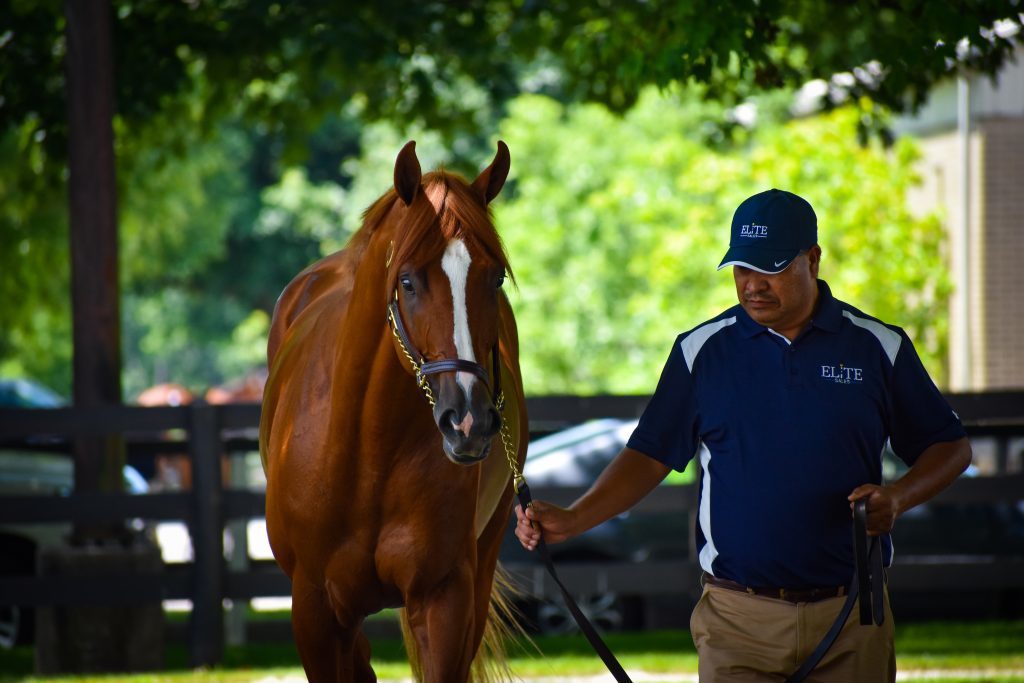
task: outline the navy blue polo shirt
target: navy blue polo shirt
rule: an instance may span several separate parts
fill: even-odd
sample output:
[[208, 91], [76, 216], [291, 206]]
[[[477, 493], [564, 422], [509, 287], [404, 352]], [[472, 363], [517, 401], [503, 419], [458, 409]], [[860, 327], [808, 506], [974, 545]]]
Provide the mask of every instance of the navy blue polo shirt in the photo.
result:
[[[676, 339], [656, 390], [627, 445], [679, 471], [694, 457], [698, 458], [701, 472], [696, 538], [700, 564], [709, 573], [747, 585], [795, 588], [847, 585], [852, 578], [854, 565], [848, 496], [859, 484], [882, 484], [881, 459], [887, 441], [897, 456], [910, 466], [929, 445], [966, 436], [961, 423], [929, 377], [907, 335], [901, 328], [886, 324], [833, 297], [825, 281], [818, 280], [819, 301], [811, 323], [793, 342], [752, 320], [739, 304]], [[887, 536], [883, 542], [885, 564], [891, 564], [892, 542]]]

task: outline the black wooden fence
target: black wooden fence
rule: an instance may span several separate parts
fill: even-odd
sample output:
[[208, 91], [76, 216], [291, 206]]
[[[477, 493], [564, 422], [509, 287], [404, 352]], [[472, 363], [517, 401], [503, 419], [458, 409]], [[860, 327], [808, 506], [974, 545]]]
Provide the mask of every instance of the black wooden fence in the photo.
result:
[[[148, 408], [123, 406], [82, 409], [0, 409], [0, 448], [53, 448], [78, 436], [122, 434], [131, 449], [190, 453], [194, 487], [189, 491], [139, 495], [74, 493], [66, 496], [0, 495], [0, 524], [63, 524], [141, 519], [150, 521], [181, 520], [188, 524], [192, 537], [194, 561], [183, 565], [166, 565], [158, 575], [58, 576], [0, 577], [0, 605], [95, 605], [152, 603], [170, 599], [189, 599], [194, 604], [187, 631], [191, 664], [212, 665], [222, 661], [224, 637], [224, 599], [244, 601], [255, 597], [290, 595], [290, 582], [273, 563], [252, 563], [244, 570], [231, 569], [224, 560], [223, 531], [228, 521], [263, 517], [263, 492], [226, 488], [221, 480], [220, 458], [225, 453], [254, 450], [260, 407], [256, 404], [212, 405], [200, 402], [188, 406]], [[971, 435], [995, 438], [997, 476], [960, 480], [937, 499], [946, 502], [1024, 501], [1024, 472], [1007, 470], [1015, 463], [1011, 445], [1024, 435], [1024, 391], [948, 395]], [[687, 586], [696, 588], [699, 570], [692, 552], [689, 558], [676, 561], [618, 564], [599, 563], [566, 565], [560, 571], [564, 581], [579, 593], [622, 592], [648, 595], [675, 594]], [[898, 588], [941, 590], [977, 583], [1014, 589], [1024, 589], [1024, 557], [995, 559], [983, 556], [902, 563], [891, 570], [891, 583]], [[646, 396], [551, 397], [528, 399], [531, 433], [543, 434], [599, 417], [637, 418], [646, 403]], [[637, 512], [678, 511], [692, 521], [697, 502], [694, 486], [660, 487], [639, 505]], [[508, 566], [537, 597], [555, 597], [558, 592], [539, 566]], [[539, 489], [534, 496], [567, 503], [581, 492], [573, 489]], [[154, 442], [154, 436], [175, 430], [188, 435], [183, 442]]]

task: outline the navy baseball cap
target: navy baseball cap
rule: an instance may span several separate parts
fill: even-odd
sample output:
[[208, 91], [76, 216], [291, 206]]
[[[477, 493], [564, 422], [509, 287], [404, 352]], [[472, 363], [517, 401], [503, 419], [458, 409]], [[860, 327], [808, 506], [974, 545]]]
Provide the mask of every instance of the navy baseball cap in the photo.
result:
[[800, 252], [817, 244], [817, 224], [815, 212], [807, 201], [792, 192], [776, 189], [771, 189], [754, 195], [742, 202], [734, 213], [731, 227], [730, 246], [718, 269], [731, 265], [739, 265], [767, 274], [774, 274], [784, 271]]

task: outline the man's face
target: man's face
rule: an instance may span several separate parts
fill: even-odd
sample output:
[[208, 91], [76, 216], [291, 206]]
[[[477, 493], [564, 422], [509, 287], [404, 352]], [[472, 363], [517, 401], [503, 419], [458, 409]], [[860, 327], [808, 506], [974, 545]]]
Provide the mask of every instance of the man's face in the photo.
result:
[[821, 250], [816, 244], [805, 253], [801, 254], [782, 272], [770, 276], [742, 266], [733, 266], [733, 273], [739, 302], [754, 321], [792, 339], [797, 335], [813, 313], [817, 292], [817, 279]]

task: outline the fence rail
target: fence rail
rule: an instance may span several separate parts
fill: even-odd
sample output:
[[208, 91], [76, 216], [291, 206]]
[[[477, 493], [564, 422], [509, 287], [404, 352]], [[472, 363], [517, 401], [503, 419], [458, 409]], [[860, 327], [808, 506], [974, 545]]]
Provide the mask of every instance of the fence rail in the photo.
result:
[[[164, 566], [160, 573], [69, 577], [37, 576], [0, 577], [0, 605], [136, 604], [171, 599], [190, 599], [194, 606], [188, 630], [192, 665], [215, 665], [223, 658], [223, 600], [290, 595], [290, 582], [273, 563], [253, 563], [245, 570], [231, 569], [224, 560], [223, 530], [230, 521], [263, 516], [263, 492], [223, 488], [219, 463], [222, 453], [255, 450], [260, 408], [258, 404], [211, 405], [200, 402], [188, 406], [147, 408], [126, 406], [46, 409], [0, 409], [0, 448], [66, 452], [74, 437], [121, 434], [131, 453], [188, 452], [194, 465], [192, 491], [135, 495], [112, 493], [75, 493], [66, 496], [0, 495], [0, 526], [108, 522], [133, 519], [186, 521], [192, 534], [194, 562]], [[692, 555], [686, 559], [639, 563], [571, 563], [559, 568], [565, 582], [581, 593], [609, 591], [657, 595], [677, 593], [689, 586], [696, 590], [699, 569]], [[900, 563], [889, 572], [895, 588], [938, 591], [968, 582], [1024, 589], [1024, 557], [996, 561], [987, 556]], [[1024, 391], [948, 395], [972, 436], [994, 437], [1000, 471], [1006, 472], [1013, 440], [1024, 438]], [[555, 396], [528, 399], [531, 434], [543, 434], [599, 417], [636, 418], [646, 405], [647, 396]], [[1024, 500], [1024, 473], [1006, 473], [992, 477], [961, 479], [936, 500], [953, 503]], [[637, 506], [636, 513], [679, 512], [692, 520], [696, 505], [695, 486], [660, 487]], [[514, 565], [507, 568], [537, 597], [555, 597], [558, 592], [539, 565]], [[563, 503], [576, 499], [582, 488], [535, 489], [534, 496]], [[161, 441], [153, 436], [177, 429], [188, 435], [185, 440]]]

